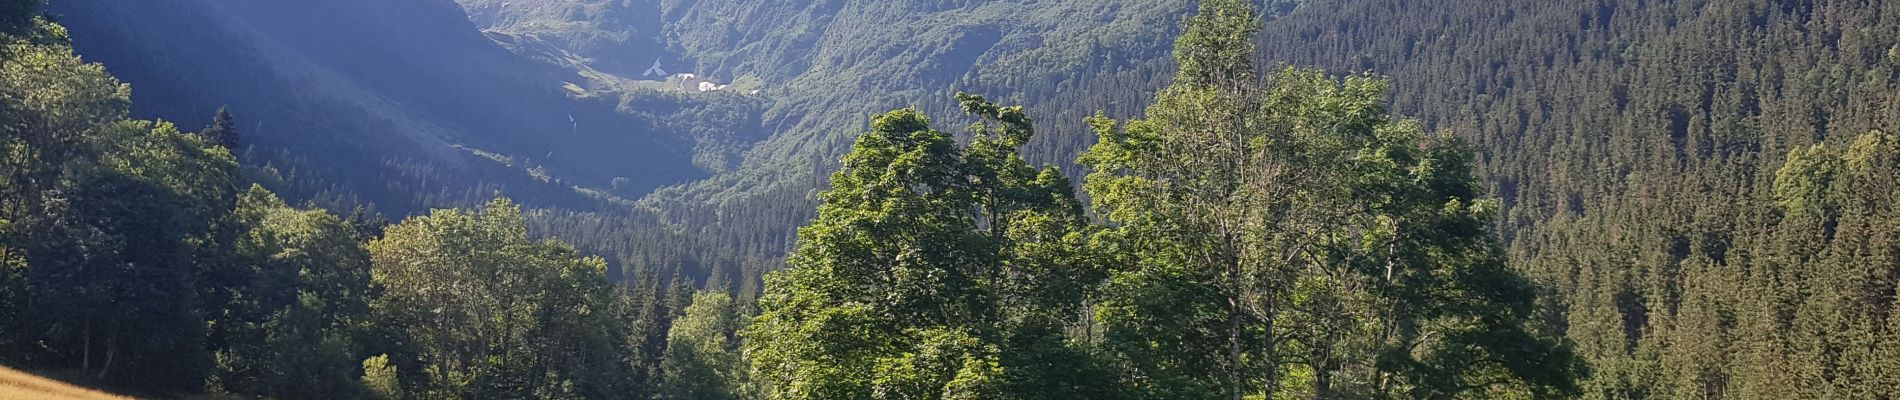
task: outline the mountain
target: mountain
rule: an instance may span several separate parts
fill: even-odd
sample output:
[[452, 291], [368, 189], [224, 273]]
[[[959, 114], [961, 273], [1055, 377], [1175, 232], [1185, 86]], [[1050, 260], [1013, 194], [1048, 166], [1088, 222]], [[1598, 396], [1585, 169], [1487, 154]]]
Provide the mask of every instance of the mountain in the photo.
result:
[[[744, 157], [742, 171], [713, 181], [737, 180], [739, 175], [789, 171], [800, 173], [813, 154], [841, 153], [844, 141], [826, 136], [852, 136], [864, 123], [859, 115], [912, 104], [948, 108], [948, 95], [962, 89], [1003, 98], [1022, 98], [1033, 106], [1050, 105], [1049, 110], [1076, 108], [1054, 106], [1082, 100], [1076, 93], [1136, 71], [1150, 82], [1167, 58], [1166, 42], [1189, 7], [1186, 1], [1143, 2], [1123, 1], [1089, 4], [1043, 1], [1021, 2], [939, 2], [801, 1], [762, 3], [711, 0], [658, 2], [573, 0], [504, 1], [459, 0], [480, 28], [526, 55], [558, 65], [595, 72], [589, 75], [608, 80], [640, 80], [653, 60], [662, 60], [666, 69], [729, 83], [742, 82], [771, 98], [761, 126], [774, 135]], [[1140, 103], [1108, 108], [1133, 111]], [[1087, 113], [1068, 113], [1075, 122]]]
[[618, 112], [619, 98], [592, 95], [575, 84], [586, 80], [575, 72], [521, 57], [482, 35], [454, 3], [431, 1], [224, 2], [189, 0], [167, 0], [150, 2], [62, 1], [49, 10], [64, 17], [83, 56], [112, 65], [113, 72], [141, 90], [135, 93], [139, 116], [167, 118], [193, 125], [204, 122], [220, 105], [231, 105], [256, 153], [253, 164], [284, 164], [397, 212], [486, 196], [503, 186], [560, 204], [585, 204], [565, 186], [609, 187], [614, 181], [633, 194], [705, 175], [691, 163], [693, 140], [665, 128], [657, 118]]
[[660, 7], [655, 1], [597, 0], [458, 0], [470, 19], [491, 39], [516, 52], [548, 63], [623, 77], [643, 77], [655, 61], [675, 66], [677, 59], [669, 55]]
[[[748, 2], [719, 0], [605, 3], [581, 0], [513, 2], [459, 1], [488, 32], [505, 32], [511, 37], [616, 39], [627, 30], [597, 29], [614, 21], [660, 21], [668, 68], [759, 91], [766, 102], [758, 118], [759, 140], [736, 147], [731, 167], [706, 179], [660, 190], [641, 202], [661, 211], [661, 220], [725, 248], [772, 259], [789, 247], [792, 229], [810, 219], [814, 192], [868, 121], [863, 117], [883, 110], [914, 105], [941, 115], [956, 115], [952, 94], [963, 90], [1028, 105], [1055, 133], [1039, 136], [1029, 151], [1035, 162], [1066, 164], [1088, 144], [1082, 118], [1100, 110], [1127, 116], [1150, 101], [1144, 93], [1160, 86], [1168, 75], [1168, 42], [1191, 7], [1187, 1], [1029, 2], [950, 1], [824, 1]], [[590, 58], [585, 68], [599, 72], [649, 67], [644, 58], [629, 66], [601, 67], [604, 59]], [[594, 48], [564, 39], [545, 43], [570, 43], [562, 52], [582, 55]], [[646, 29], [633, 29], [626, 43], [649, 43]], [[620, 75], [607, 80], [639, 79]]]
[[[365, 202], [396, 216], [434, 207], [474, 205], [500, 191], [541, 209], [538, 232], [567, 239], [660, 281], [679, 265], [703, 279], [723, 272], [753, 280], [790, 246], [792, 229], [809, 220], [816, 190], [874, 111], [914, 105], [952, 115], [952, 93], [969, 91], [1029, 105], [1038, 117], [1058, 121], [1027, 150], [1033, 161], [1064, 164], [1088, 144], [1081, 119], [1099, 109], [1130, 116], [1168, 76], [1167, 43], [1190, 8], [1187, 0], [1156, 2], [951, 2], [795, 1], [791, 2], [535, 0], [256, 2], [232, 4], [206, 0], [165, 0], [127, 4], [98, 0], [58, 1], [49, 8], [71, 30], [77, 50], [135, 87], [135, 115], [200, 125], [220, 106], [230, 105], [245, 132], [247, 174], [293, 199], [309, 199], [341, 211]], [[693, 73], [694, 79], [646, 75], [656, 59], [669, 74]], [[728, 90], [699, 92], [699, 81]]]
[[[1097, 143], [1085, 117], [1138, 118], [1176, 74], [1173, 42], [1199, 1], [913, 0], [333, 0], [329, 1], [65, 0], [51, 6], [82, 54], [132, 84], [135, 115], [200, 126], [225, 104], [239, 115], [245, 174], [289, 198], [339, 209], [366, 203], [400, 216], [432, 207], [474, 205], [501, 192], [523, 200], [527, 227], [540, 236], [563, 238], [623, 269], [622, 283], [643, 295], [646, 322], [667, 320], [696, 286], [733, 290], [740, 305], [757, 300], [766, 272], [780, 268], [845, 155], [870, 127], [868, 116], [904, 106], [941, 119], [930, 126], [957, 127], [976, 122], [951, 95], [965, 91], [1024, 108], [1040, 130], [1019, 152], [1032, 165], [1052, 165], [1074, 182], [1084, 179], [1076, 158]], [[1472, 215], [1496, 212], [1494, 251], [1537, 288], [1534, 325], [1588, 362], [1591, 372], [1580, 388], [1588, 398], [1877, 398], [1900, 383], [1900, 225], [1900, 139], [1900, 21], [1893, 6], [1878, 0], [1305, 1], [1247, 1], [1264, 12], [1252, 42], [1255, 65], [1317, 68], [1335, 77], [1366, 75], [1390, 79], [1376, 90], [1387, 102], [1370, 109], [1407, 118], [1401, 128], [1448, 134], [1421, 146], [1468, 142], [1483, 196], [1499, 199], [1495, 210], [1472, 206]], [[667, 341], [661, 324], [641, 326], [646, 352]], [[962, 144], [981, 134], [950, 129]]]

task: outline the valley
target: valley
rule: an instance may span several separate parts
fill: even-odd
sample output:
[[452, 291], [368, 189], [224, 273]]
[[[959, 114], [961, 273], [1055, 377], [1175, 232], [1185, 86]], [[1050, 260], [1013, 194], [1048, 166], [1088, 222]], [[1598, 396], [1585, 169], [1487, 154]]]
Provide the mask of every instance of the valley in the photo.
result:
[[[0, 84], [11, 150], [0, 209], [1, 362], [82, 372], [158, 393], [246, 392], [300, 379], [324, 384], [260, 396], [756, 398], [942, 398], [1062, 398], [1084, 392], [1095, 398], [1888, 398], [1900, 378], [1900, 144], [1900, 11], [1880, 1], [964, 0], [428, 0], [224, 1], [0, 0], [10, 53]], [[114, 363], [169, 372], [108, 379], [120, 336], [92, 329], [92, 322], [163, 332]], [[308, 362], [314, 369], [267, 374], [276, 356]], [[321, 351], [289, 352], [290, 337], [334, 343]], [[118, 310], [108, 306], [150, 296], [176, 300]], [[442, 289], [486, 293], [462, 302], [436, 295]], [[1023, 373], [1033, 364], [1075, 373]], [[543, 335], [569, 345], [522, 344]]]

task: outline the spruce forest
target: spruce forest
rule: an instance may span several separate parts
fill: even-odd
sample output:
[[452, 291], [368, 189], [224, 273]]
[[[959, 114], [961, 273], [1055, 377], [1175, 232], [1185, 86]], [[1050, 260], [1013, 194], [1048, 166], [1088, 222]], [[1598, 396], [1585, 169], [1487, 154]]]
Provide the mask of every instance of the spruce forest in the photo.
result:
[[1900, 9], [1876, 0], [401, 0], [0, 0], [0, 398], [309, 399], [967, 400], [980, 399], [1900, 399]]

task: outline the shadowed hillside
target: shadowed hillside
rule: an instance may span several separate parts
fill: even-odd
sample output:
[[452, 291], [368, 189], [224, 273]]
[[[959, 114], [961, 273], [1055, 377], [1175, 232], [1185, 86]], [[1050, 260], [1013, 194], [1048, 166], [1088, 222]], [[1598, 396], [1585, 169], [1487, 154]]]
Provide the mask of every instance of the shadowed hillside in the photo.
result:
[[692, 165], [693, 140], [664, 128], [653, 118], [617, 112], [618, 98], [590, 96], [570, 83], [585, 81], [578, 74], [515, 55], [483, 36], [453, 3], [430, 1], [227, 2], [194, 0], [131, 2], [80, 0], [54, 3], [52, 13], [64, 15], [81, 54], [112, 66], [112, 71], [140, 89], [135, 94], [138, 115], [170, 119], [194, 126], [204, 123], [220, 105], [231, 105], [259, 157], [253, 163], [276, 162], [359, 193], [387, 208], [401, 211], [419, 205], [460, 203], [506, 186], [544, 202], [567, 204], [560, 187], [534, 188], [549, 180], [605, 188], [616, 179], [632, 193], [701, 175]]

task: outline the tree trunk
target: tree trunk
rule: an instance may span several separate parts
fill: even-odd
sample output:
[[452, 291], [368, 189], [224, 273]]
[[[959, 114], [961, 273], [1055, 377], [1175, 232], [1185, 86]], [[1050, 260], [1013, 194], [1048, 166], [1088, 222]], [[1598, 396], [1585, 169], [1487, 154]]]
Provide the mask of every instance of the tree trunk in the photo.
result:
[[1230, 392], [1234, 400], [1242, 400], [1245, 389], [1241, 377], [1241, 335], [1242, 325], [1239, 306], [1236, 299], [1229, 298], [1229, 330], [1228, 334], [1229, 348], [1228, 360]]
[[1237, 242], [1232, 231], [1227, 228], [1224, 220], [1221, 229], [1225, 254], [1226, 272], [1229, 289], [1227, 309], [1229, 323], [1227, 335], [1229, 348], [1227, 356], [1229, 389], [1232, 399], [1243, 400], [1246, 389], [1243, 378], [1242, 337], [1244, 332], [1243, 315], [1245, 311], [1243, 304], [1246, 294]]
[[89, 315], [82, 318], [82, 362], [81, 371], [86, 372], [92, 371], [90, 367], [92, 344], [91, 320]]
[[[1382, 317], [1380, 333], [1374, 349], [1381, 352], [1397, 334], [1398, 326], [1397, 319], [1402, 305], [1387, 298]], [[1385, 283], [1388, 287], [1395, 286], [1396, 254], [1396, 239], [1387, 242], [1387, 257], [1384, 276]], [[1383, 397], [1386, 393], [1388, 388], [1383, 364], [1375, 361], [1371, 370], [1370, 382], [1376, 382], [1375, 387]], [[1396, 222], [1392, 222], [1396, 232]]]
[[1330, 367], [1321, 365], [1314, 366], [1315, 378], [1315, 395], [1314, 399], [1328, 399], [1333, 397], [1330, 390], [1332, 374], [1329, 370]]
[[100, 380], [108, 378], [115, 358], [117, 346], [116, 334], [106, 339], [105, 359], [103, 361], [101, 369], [97, 376]]
[[1276, 394], [1278, 379], [1277, 370], [1279, 365], [1277, 359], [1274, 355], [1276, 343], [1276, 337], [1274, 328], [1277, 317], [1275, 309], [1277, 305], [1270, 296], [1266, 301], [1266, 313], [1263, 317], [1263, 325], [1265, 329], [1264, 342], [1265, 362], [1267, 366], [1264, 391], [1265, 399], [1272, 400]]
[[1336, 397], [1331, 389], [1335, 369], [1339, 364], [1333, 357], [1335, 348], [1330, 346], [1336, 345], [1339, 339], [1337, 333], [1333, 332], [1325, 336], [1328, 347], [1318, 351], [1314, 360], [1310, 364], [1315, 376], [1314, 389], [1314, 399], [1330, 399]]

